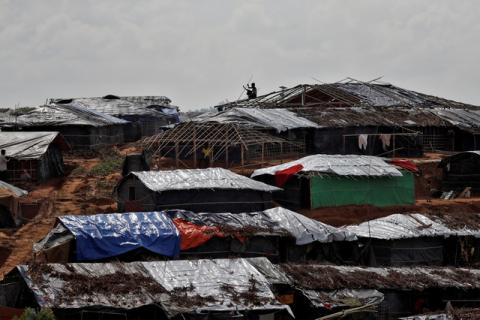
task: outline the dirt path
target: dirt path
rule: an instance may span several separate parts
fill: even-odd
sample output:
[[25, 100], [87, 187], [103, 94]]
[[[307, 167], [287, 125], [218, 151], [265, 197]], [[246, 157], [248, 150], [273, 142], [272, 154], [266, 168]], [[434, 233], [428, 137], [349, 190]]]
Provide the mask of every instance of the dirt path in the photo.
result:
[[[96, 159], [89, 159], [83, 161], [79, 160], [71, 161], [66, 160], [66, 164], [74, 168], [82, 167], [80, 174], [71, 173], [63, 179], [55, 180], [43, 185], [38, 186], [27, 196], [31, 199], [40, 200], [47, 203], [43, 211], [38, 214], [33, 220], [25, 224], [20, 228], [11, 234], [0, 233], [0, 244], [11, 250], [8, 257], [0, 268], [0, 279], [17, 265], [30, 261], [32, 257], [32, 247], [34, 243], [40, 240], [50, 231], [54, 224], [57, 217], [63, 215], [89, 214], [105, 212], [114, 212], [116, 208], [114, 201], [111, 197], [106, 197], [112, 193], [110, 189], [118, 178], [118, 173], [107, 177], [90, 177], [83, 172], [94, 166], [100, 160]], [[100, 190], [98, 186], [103, 186], [109, 190]]]

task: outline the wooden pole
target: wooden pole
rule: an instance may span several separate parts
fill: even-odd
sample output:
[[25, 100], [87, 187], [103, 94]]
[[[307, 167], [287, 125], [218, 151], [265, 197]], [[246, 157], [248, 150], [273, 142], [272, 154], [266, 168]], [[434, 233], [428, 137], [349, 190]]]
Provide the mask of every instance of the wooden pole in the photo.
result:
[[229, 163], [228, 150], [228, 145], [226, 145], [225, 150], [225, 163], [227, 169], [229, 167]]
[[194, 126], [193, 131], [193, 167], [196, 168], [197, 168], [197, 148], [196, 133], [196, 129]]
[[176, 166], [178, 169], [179, 165], [179, 148], [178, 143], [175, 143], [175, 160]]
[[243, 168], [244, 164], [244, 147], [241, 143], [240, 148], [241, 146], [241, 165]]

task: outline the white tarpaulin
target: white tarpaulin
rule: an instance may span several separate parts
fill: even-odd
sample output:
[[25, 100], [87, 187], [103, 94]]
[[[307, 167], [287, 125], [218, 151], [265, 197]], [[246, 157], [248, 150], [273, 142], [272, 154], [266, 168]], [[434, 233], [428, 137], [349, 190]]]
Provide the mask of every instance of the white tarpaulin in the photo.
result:
[[296, 165], [303, 165], [301, 172], [312, 172], [322, 174], [332, 174], [342, 176], [388, 176], [395, 177], [402, 176], [402, 173], [392, 165], [388, 164], [381, 158], [373, 156], [357, 155], [338, 155], [316, 154], [279, 165], [255, 170], [251, 176], [253, 177], [265, 174], [273, 175], [278, 171], [284, 170]]

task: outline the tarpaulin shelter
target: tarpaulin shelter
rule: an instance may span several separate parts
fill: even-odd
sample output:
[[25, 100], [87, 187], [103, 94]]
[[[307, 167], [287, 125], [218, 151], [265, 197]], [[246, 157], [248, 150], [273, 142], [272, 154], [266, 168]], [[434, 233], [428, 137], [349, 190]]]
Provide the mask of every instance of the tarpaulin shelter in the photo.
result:
[[33, 247], [40, 259], [52, 262], [83, 261], [101, 260], [119, 256], [140, 248], [161, 256], [172, 258], [178, 256], [180, 249], [180, 236], [175, 226], [169, 217], [164, 212], [138, 212], [134, 213], [120, 213], [110, 214], [62, 216], [58, 218], [56, 227], [42, 240]]
[[[259, 212], [237, 213], [195, 213], [188, 211], [176, 210], [167, 211], [180, 231], [182, 252], [180, 256], [209, 256], [222, 257], [235, 255], [244, 256], [265, 256], [274, 261], [292, 261], [305, 260], [308, 252], [310, 259], [322, 259], [326, 261], [335, 261], [337, 258], [332, 247], [345, 243], [349, 243], [356, 240], [356, 236], [343, 229], [334, 227], [306, 217], [302, 215], [284, 208], [278, 207]], [[313, 251], [322, 251], [323, 255], [313, 257]]]
[[[259, 212], [237, 213], [198, 213], [182, 210], [171, 210], [163, 212], [149, 212], [114, 214], [102, 214], [87, 216], [62, 216], [58, 218], [56, 226], [50, 231], [46, 237], [34, 245], [34, 251], [37, 261], [58, 262], [97, 261], [113, 258], [125, 261], [131, 261], [140, 257], [148, 259], [160, 259], [183, 257], [210, 258], [266, 256], [273, 261], [282, 261], [299, 260], [299, 256], [320, 246], [355, 242], [356, 236], [343, 229], [333, 227], [286, 209], [278, 207]], [[324, 260], [334, 260], [330, 256], [324, 255]]]
[[28, 192], [5, 182], [0, 180], [0, 228], [11, 227], [15, 226], [21, 217], [21, 207], [18, 198], [19, 198], [28, 194]]
[[107, 95], [103, 97], [59, 99], [49, 99], [51, 104], [63, 106], [73, 107], [98, 113], [125, 120], [127, 123], [123, 126], [125, 141], [129, 142], [138, 140], [143, 137], [153, 135], [160, 132], [162, 126], [179, 122], [178, 113], [178, 107], [170, 105], [171, 100], [163, 96], [129, 96], [125, 97], [113, 95]]
[[53, 177], [64, 175], [64, 167], [62, 151], [69, 150], [69, 146], [64, 139], [62, 135], [57, 132], [25, 132], [0, 132], [0, 149], [6, 150], [6, 156], [11, 159], [7, 164], [7, 168], [10, 181], [26, 180], [27, 181], [43, 181]]
[[282, 317], [274, 319], [291, 319], [289, 307], [279, 302], [271, 290], [267, 279], [247, 259], [220, 259], [216, 260], [187, 260], [125, 263], [101, 263], [26, 265], [19, 266], [5, 279], [13, 284], [5, 294], [9, 294], [8, 299], [10, 306], [24, 306], [51, 308], [58, 319], [81, 319], [89, 314], [95, 316], [116, 312], [126, 318], [159, 319], [248, 319], [248, 316], [267, 314], [277, 314]]
[[51, 104], [37, 107], [12, 109], [0, 113], [0, 125], [3, 131], [59, 131], [73, 149], [98, 149], [107, 146], [124, 143], [124, 127], [129, 126], [129, 122], [109, 115], [71, 105], [63, 105]]
[[[366, 268], [362, 267], [324, 265], [316, 264], [281, 264], [281, 270], [292, 280], [295, 285], [313, 305], [323, 302], [329, 302], [332, 294], [344, 291], [369, 293], [372, 298], [376, 296], [375, 292], [383, 293], [383, 301], [377, 306], [374, 319], [397, 319], [398, 317], [411, 315], [424, 308], [431, 310], [438, 310], [444, 308], [446, 301], [469, 301], [474, 306], [479, 306], [480, 288], [480, 271], [476, 269], [429, 267]], [[306, 307], [304, 310], [306, 316], [301, 319], [315, 319]], [[312, 291], [320, 293], [319, 297], [310, 293]], [[344, 315], [349, 314], [345, 309]], [[325, 307], [322, 311], [325, 316]]]
[[377, 206], [383, 206], [413, 204], [415, 200], [413, 174], [407, 171], [400, 171], [396, 167], [385, 162], [382, 158], [370, 156], [348, 155], [329, 155], [319, 154], [306, 157], [276, 166], [255, 170], [251, 177], [275, 185], [275, 178], [278, 173], [284, 174], [291, 168], [299, 168], [291, 173], [291, 177], [282, 177], [284, 191], [277, 194], [275, 200], [287, 207], [297, 208], [301, 207], [314, 208], [331, 206], [354, 205], [360, 205], [367, 204]]
[[443, 170], [442, 187], [445, 191], [453, 190], [459, 192], [463, 191], [465, 188], [470, 187], [473, 192], [480, 192], [480, 151], [468, 151], [466, 152], [462, 152], [442, 159], [439, 165]]
[[280, 189], [221, 168], [209, 168], [205, 169], [191, 169], [164, 171], [151, 171], [133, 172], [122, 178], [115, 188], [119, 211], [141, 211], [175, 209], [183, 209], [198, 212], [246, 212], [261, 211], [273, 207], [272, 193], [280, 190]]
[[472, 265], [480, 260], [480, 224], [472, 224], [477, 219], [475, 214], [455, 213], [437, 215], [433, 214], [427, 215], [416, 213], [409, 214], [395, 214], [384, 217], [345, 227], [349, 231], [357, 236], [362, 246], [362, 263], [371, 266], [397, 266], [420, 265]]
[[[478, 147], [480, 107], [437, 97], [402, 88], [380, 81], [361, 81], [348, 78], [343, 81], [334, 83], [302, 84], [269, 93], [256, 98], [230, 102], [216, 106], [217, 110], [227, 110], [237, 108], [286, 109], [317, 124], [319, 127], [311, 130], [312, 134], [309, 138], [311, 144], [308, 148], [312, 153], [345, 154], [352, 154], [418, 156], [425, 150], [470, 150]], [[368, 147], [365, 151], [358, 147], [359, 135], [368, 135]], [[391, 135], [392, 144], [386, 149], [378, 137], [385, 134]]]

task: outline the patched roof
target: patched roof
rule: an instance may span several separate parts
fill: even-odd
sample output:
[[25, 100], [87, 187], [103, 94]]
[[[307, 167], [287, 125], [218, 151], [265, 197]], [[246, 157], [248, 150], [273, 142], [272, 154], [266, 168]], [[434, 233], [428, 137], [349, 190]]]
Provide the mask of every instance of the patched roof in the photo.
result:
[[[213, 311], [252, 310], [289, 310], [288, 306], [283, 305], [277, 301], [269, 286], [267, 279], [251, 264], [245, 259], [218, 259], [214, 260], [181, 260], [125, 263], [81, 263], [17, 266], [18, 270], [33, 293], [38, 304], [44, 308], [74, 309], [100, 306], [125, 309], [130, 309], [154, 304], [165, 310], [169, 317], [184, 313], [193, 313]], [[102, 281], [102, 285], [95, 286], [94, 281]]]
[[297, 165], [303, 165], [301, 172], [311, 172], [319, 174], [330, 174], [342, 176], [402, 176], [402, 173], [392, 165], [388, 164], [381, 158], [373, 156], [355, 155], [334, 155], [319, 154], [306, 157], [279, 165], [255, 170], [252, 175], [253, 177], [265, 174], [273, 175], [278, 171], [287, 169]]

